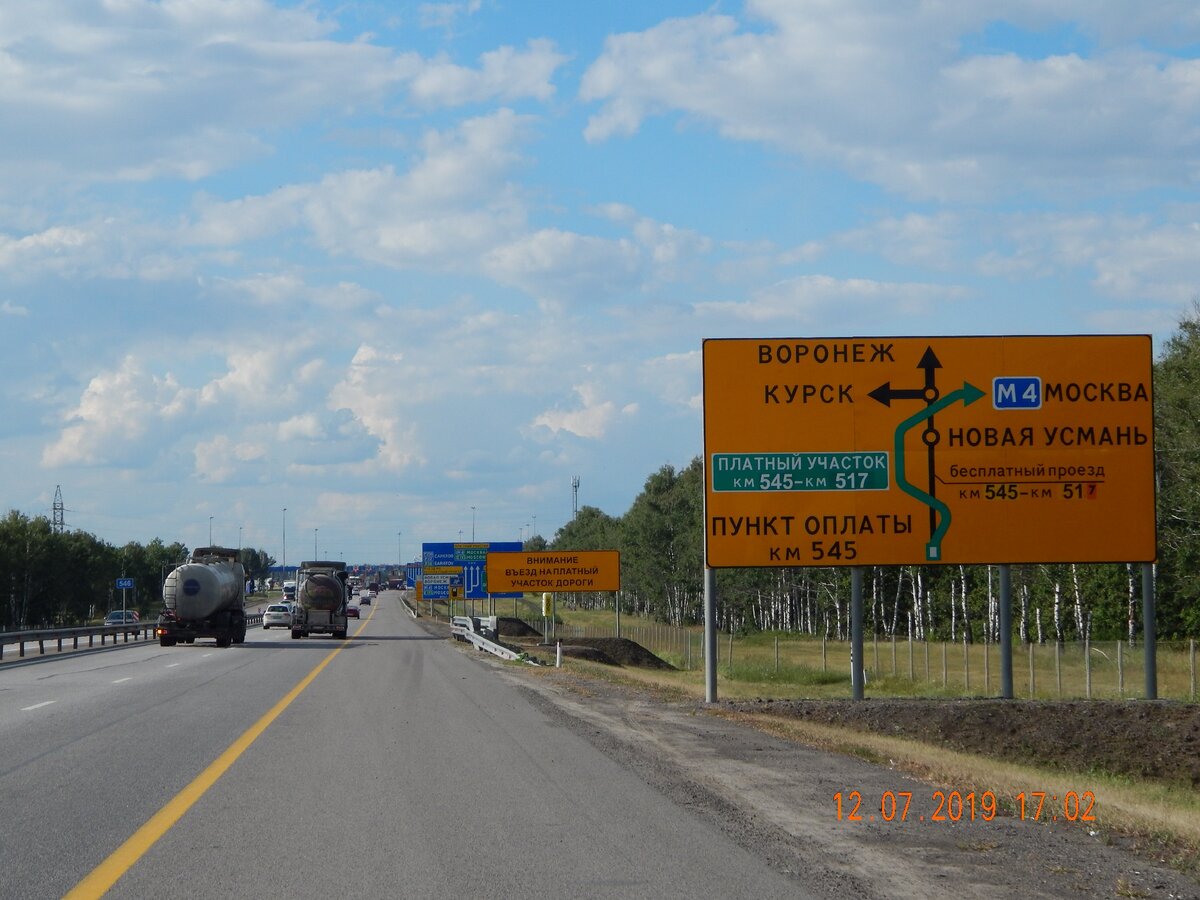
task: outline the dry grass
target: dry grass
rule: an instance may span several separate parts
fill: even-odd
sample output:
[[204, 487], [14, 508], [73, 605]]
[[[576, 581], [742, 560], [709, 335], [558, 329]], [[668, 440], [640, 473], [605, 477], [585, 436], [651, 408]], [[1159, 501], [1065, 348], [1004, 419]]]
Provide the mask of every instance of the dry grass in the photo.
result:
[[[758, 633], [734, 638], [725, 633], [717, 637], [717, 666], [722, 697], [845, 697], [851, 695], [849, 643], [789, 634]], [[998, 645], [910, 641], [868, 637], [863, 645], [868, 695], [947, 697], [996, 696], [1000, 693], [1000, 658]], [[1145, 694], [1143, 648], [1107, 640], [1090, 646], [1086, 664], [1083, 644], [1013, 644], [1013, 695], [1032, 699], [1129, 699]], [[621, 616], [621, 635], [636, 641], [686, 673], [703, 671], [703, 631], [697, 627], [676, 627], [633, 616]], [[1157, 691], [1159, 699], [1198, 700], [1196, 648], [1186, 642], [1160, 642], [1157, 649]], [[564, 640], [572, 636], [615, 637], [616, 621], [612, 611], [567, 610], [560, 606], [558, 632]], [[828, 677], [827, 682], [814, 677], [814, 672]]]

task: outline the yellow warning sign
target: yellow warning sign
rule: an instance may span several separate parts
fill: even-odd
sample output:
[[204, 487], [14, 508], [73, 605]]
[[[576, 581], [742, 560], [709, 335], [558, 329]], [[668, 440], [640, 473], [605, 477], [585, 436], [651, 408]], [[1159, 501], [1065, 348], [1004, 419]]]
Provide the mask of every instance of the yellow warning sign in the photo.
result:
[[594, 550], [596, 551], [488, 552], [486, 570], [489, 590], [495, 592], [537, 591], [586, 592], [620, 590], [620, 556], [618, 550]]

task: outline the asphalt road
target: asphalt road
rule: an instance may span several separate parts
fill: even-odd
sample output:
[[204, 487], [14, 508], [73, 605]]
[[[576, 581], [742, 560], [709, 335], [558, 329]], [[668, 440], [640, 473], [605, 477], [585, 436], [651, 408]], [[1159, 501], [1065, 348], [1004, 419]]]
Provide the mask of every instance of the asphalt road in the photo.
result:
[[351, 640], [291, 640], [288, 631], [253, 629], [244, 645], [219, 650], [210, 642], [166, 648], [143, 642], [87, 653], [66, 654], [0, 668], [0, 897], [36, 898], [77, 895], [120, 898], [337, 897], [621, 897], [706, 896], [805, 897], [803, 883], [771, 869], [704, 820], [676, 804], [529, 700], [529, 695], [447, 642], [430, 637], [410, 619], [394, 594], [383, 594], [351, 628]]

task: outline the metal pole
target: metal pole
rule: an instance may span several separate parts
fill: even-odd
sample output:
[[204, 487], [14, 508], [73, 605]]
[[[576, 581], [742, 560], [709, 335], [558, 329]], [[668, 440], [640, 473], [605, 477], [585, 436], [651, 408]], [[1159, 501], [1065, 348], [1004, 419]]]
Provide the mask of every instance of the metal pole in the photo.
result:
[[851, 655], [852, 695], [854, 700], [864, 700], [863, 639], [863, 591], [864, 573], [862, 567], [851, 567], [851, 634], [852, 642]]
[[1091, 675], [1090, 650], [1090, 628], [1085, 632], [1083, 648], [1084, 650], [1085, 692], [1085, 698], [1091, 700], [1091, 684], [1092, 680]]
[[717, 701], [717, 643], [715, 607], [716, 603], [715, 571], [707, 566], [704, 571], [704, 647], [706, 702], [712, 703]]
[[1012, 616], [1011, 570], [1009, 564], [1000, 564], [999, 569], [999, 597], [1000, 641], [999, 645], [1001, 669], [1000, 678], [1000, 695], [1002, 699], [1013, 699]]
[[1144, 562], [1142, 573], [1143, 603], [1145, 698], [1151, 700], [1158, 699], [1157, 685], [1155, 596], [1153, 564]]

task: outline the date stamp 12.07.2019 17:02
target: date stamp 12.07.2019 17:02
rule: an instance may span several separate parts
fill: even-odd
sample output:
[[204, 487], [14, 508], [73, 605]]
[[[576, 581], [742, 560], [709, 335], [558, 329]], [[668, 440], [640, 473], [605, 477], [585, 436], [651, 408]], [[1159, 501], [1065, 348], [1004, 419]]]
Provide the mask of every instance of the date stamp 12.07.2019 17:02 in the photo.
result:
[[833, 794], [837, 822], [869, 822], [896, 823], [915, 822], [937, 824], [981, 821], [988, 822], [1007, 814], [1020, 819], [1045, 822], [1096, 822], [1096, 798], [1093, 790], [1067, 791], [1060, 795], [1045, 791], [1022, 791], [1002, 800], [991, 789], [980, 792], [936, 789], [926, 797], [917, 797], [914, 805], [914, 791], [888, 790], [881, 793], [876, 804], [857, 789]]

